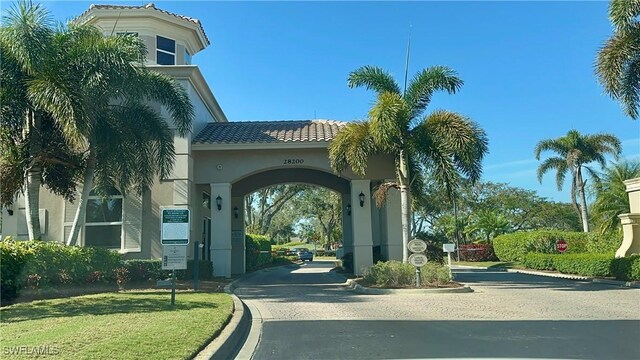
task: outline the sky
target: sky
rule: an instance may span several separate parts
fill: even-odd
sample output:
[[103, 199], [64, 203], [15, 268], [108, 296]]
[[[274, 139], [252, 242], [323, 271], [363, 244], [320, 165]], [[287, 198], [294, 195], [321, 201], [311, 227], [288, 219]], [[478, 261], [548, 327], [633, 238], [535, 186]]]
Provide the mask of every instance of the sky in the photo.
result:
[[[306, 1], [270, 2], [154, 1], [157, 8], [200, 19], [212, 45], [192, 57], [230, 121], [324, 119], [347, 121], [366, 119], [368, 110], [375, 99], [373, 93], [364, 89], [348, 89], [347, 82], [348, 73], [364, 65], [381, 66], [403, 84], [407, 41], [411, 37], [409, 76], [427, 67], [444, 64], [455, 70], [464, 83], [461, 91], [453, 95], [437, 93], [427, 110], [446, 109], [468, 116], [485, 130], [489, 139], [489, 152], [484, 161], [483, 180], [504, 183], [532, 190], [551, 200], [569, 202], [569, 180], [559, 192], [556, 187], [554, 173], [547, 173], [540, 185], [535, 175], [540, 162], [534, 158], [533, 149], [540, 140], [562, 137], [572, 128], [586, 134], [605, 132], [615, 135], [622, 141], [624, 158], [640, 158], [640, 122], [626, 118], [618, 103], [605, 94], [594, 73], [594, 64], [598, 50], [613, 31], [607, 16], [608, 1], [581, 2], [457, 2], [310, 2]], [[87, 9], [92, 2], [76, 1], [42, 1], [58, 22], [69, 20]], [[146, 1], [105, 1], [97, 4], [143, 5]], [[2, 0], [3, 11], [12, 3]]]

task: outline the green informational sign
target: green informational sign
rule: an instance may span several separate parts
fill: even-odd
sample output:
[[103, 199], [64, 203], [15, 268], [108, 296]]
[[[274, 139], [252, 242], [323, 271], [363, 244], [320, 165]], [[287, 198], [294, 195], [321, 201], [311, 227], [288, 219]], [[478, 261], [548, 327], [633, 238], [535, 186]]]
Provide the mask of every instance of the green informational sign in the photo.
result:
[[189, 240], [190, 229], [189, 222], [190, 214], [188, 209], [178, 208], [168, 208], [162, 209], [161, 240], [161, 245], [189, 245]]

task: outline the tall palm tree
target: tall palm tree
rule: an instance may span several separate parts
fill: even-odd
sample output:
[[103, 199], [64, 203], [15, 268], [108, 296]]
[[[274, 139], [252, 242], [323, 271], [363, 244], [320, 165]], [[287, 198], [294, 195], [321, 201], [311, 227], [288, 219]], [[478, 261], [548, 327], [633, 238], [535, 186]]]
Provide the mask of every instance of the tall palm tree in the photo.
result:
[[134, 186], [140, 194], [151, 186], [158, 175], [162, 178], [169, 176], [175, 157], [173, 134], [168, 124], [148, 103], [154, 102], [164, 106], [169, 110], [172, 122], [179, 136], [184, 136], [190, 131], [193, 114], [193, 108], [184, 88], [168, 76], [144, 68], [146, 49], [141, 40], [133, 36], [105, 36], [95, 27], [88, 25], [71, 25], [68, 29], [55, 35], [56, 61], [54, 69], [65, 69], [47, 72], [42, 81], [35, 81], [32, 86], [38, 90], [32, 97], [32, 101], [56, 117], [66, 120], [61, 125], [66, 134], [86, 152], [86, 159], [79, 202], [67, 244], [76, 244], [79, 231], [83, 225], [89, 195], [92, 190], [106, 197], [110, 188], [117, 188], [124, 194]]
[[599, 80], [609, 94], [622, 103], [625, 113], [635, 120], [639, 115], [638, 106], [640, 102], [640, 23], [637, 18], [640, 14], [640, 0], [612, 0], [609, 7], [609, 17], [614, 26], [614, 32], [612, 36], [599, 51], [597, 59], [596, 70]]
[[595, 200], [592, 206], [592, 212], [594, 217], [599, 225], [599, 229], [602, 233], [620, 228], [622, 227], [618, 215], [629, 212], [629, 199], [624, 182], [626, 180], [640, 177], [640, 161], [636, 160], [631, 160], [627, 161], [623, 160], [606, 167], [603, 173], [599, 175], [599, 179], [594, 183], [593, 187], [595, 191]]
[[[19, 165], [26, 173], [23, 177], [23, 188], [27, 213], [26, 220], [29, 239], [41, 239], [39, 217], [39, 192], [42, 182], [42, 163], [34, 160], [42, 149], [42, 121], [46, 115], [30, 98], [36, 90], [29, 84], [42, 77], [43, 70], [48, 68], [53, 58], [53, 44], [54, 30], [50, 15], [40, 4], [33, 4], [29, 1], [21, 1], [12, 6], [3, 17], [0, 29], [0, 45], [2, 60], [2, 88], [0, 95], [2, 99], [3, 135], [4, 146], [2, 157], [3, 165], [11, 164], [12, 160], [21, 159]], [[14, 194], [15, 185], [9, 190], [3, 193]], [[11, 143], [17, 146], [10, 150]], [[62, 119], [53, 117], [54, 122]], [[23, 149], [26, 154], [20, 154]]]
[[368, 121], [350, 123], [340, 132], [329, 146], [329, 158], [333, 170], [341, 173], [348, 165], [357, 174], [363, 176], [366, 172], [368, 156], [378, 153], [392, 154], [395, 158], [396, 178], [394, 184], [387, 184], [378, 192], [383, 194], [388, 187], [396, 187], [400, 190], [402, 219], [403, 261], [408, 262], [407, 244], [410, 236], [410, 186], [421, 186], [421, 170], [428, 170], [450, 193], [456, 187], [461, 173], [473, 180], [479, 179], [482, 169], [481, 162], [487, 151], [488, 140], [484, 131], [466, 116], [440, 109], [424, 116], [424, 113], [435, 91], [445, 91], [453, 95], [464, 84], [454, 71], [447, 67], [439, 66], [427, 68], [417, 73], [403, 92], [390, 74], [378, 67], [364, 66], [350, 73], [348, 80], [349, 88], [364, 87], [375, 92], [378, 98], [370, 110]]
[[[613, 135], [604, 133], [591, 135], [584, 135], [575, 130], [570, 130], [566, 135], [556, 139], [549, 139], [538, 142], [534, 150], [536, 159], [540, 161], [540, 156], [543, 151], [554, 151], [558, 156], [549, 157], [542, 162], [537, 170], [538, 181], [542, 182], [543, 175], [549, 171], [555, 170], [558, 190], [562, 190], [562, 186], [565, 178], [568, 173], [572, 175], [571, 192], [571, 200], [582, 222], [584, 232], [589, 232], [589, 227], [587, 205], [585, 191], [586, 180], [583, 174], [583, 170], [593, 177], [597, 178], [597, 173], [586, 164], [597, 162], [603, 169], [606, 165], [605, 155], [609, 154], [617, 157], [621, 151], [621, 145], [619, 139]], [[581, 200], [578, 206], [577, 195]]]

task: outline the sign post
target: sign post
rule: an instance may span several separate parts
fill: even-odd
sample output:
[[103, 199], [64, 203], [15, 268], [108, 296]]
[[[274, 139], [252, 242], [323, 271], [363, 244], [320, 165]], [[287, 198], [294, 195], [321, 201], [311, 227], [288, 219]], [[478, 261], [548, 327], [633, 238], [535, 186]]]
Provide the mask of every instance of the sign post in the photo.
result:
[[427, 263], [427, 256], [423, 252], [427, 250], [427, 245], [425, 241], [418, 239], [412, 239], [407, 245], [408, 249], [412, 252], [408, 259], [409, 263], [416, 267], [416, 287], [421, 288], [421, 267]]
[[162, 209], [161, 220], [161, 243], [163, 246], [163, 253], [162, 270], [172, 270], [171, 306], [175, 306], [175, 293], [176, 277], [175, 270], [187, 269], [187, 245], [189, 244], [190, 226], [190, 214], [188, 209], [180, 208], [166, 208]]
[[448, 258], [449, 275], [451, 279], [453, 279], [452, 275], [451, 264], [451, 253], [454, 252], [456, 247], [455, 244], [449, 243], [445, 243], [447, 244], [443, 244], [443, 251], [446, 252], [447, 252]]

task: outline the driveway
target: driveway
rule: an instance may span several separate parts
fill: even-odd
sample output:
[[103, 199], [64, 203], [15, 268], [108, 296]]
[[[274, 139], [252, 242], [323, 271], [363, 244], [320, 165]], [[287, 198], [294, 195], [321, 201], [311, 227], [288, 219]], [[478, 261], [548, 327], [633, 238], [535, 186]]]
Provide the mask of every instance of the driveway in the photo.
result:
[[253, 359], [384, 359], [486, 357], [533, 358], [640, 359], [640, 290], [590, 283], [489, 270], [456, 270], [456, 280], [470, 285], [476, 292], [456, 294], [402, 295], [361, 295], [342, 288], [343, 277], [330, 271], [334, 262], [313, 262], [298, 266], [287, 266], [257, 273], [239, 284], [236, 293], [262, 321], [261, 328], [253, 329], [250, 338], [258, 339], [256, 331], [260, 331], [259, 341], [248, 341], [240, 354], [253, 354]]

